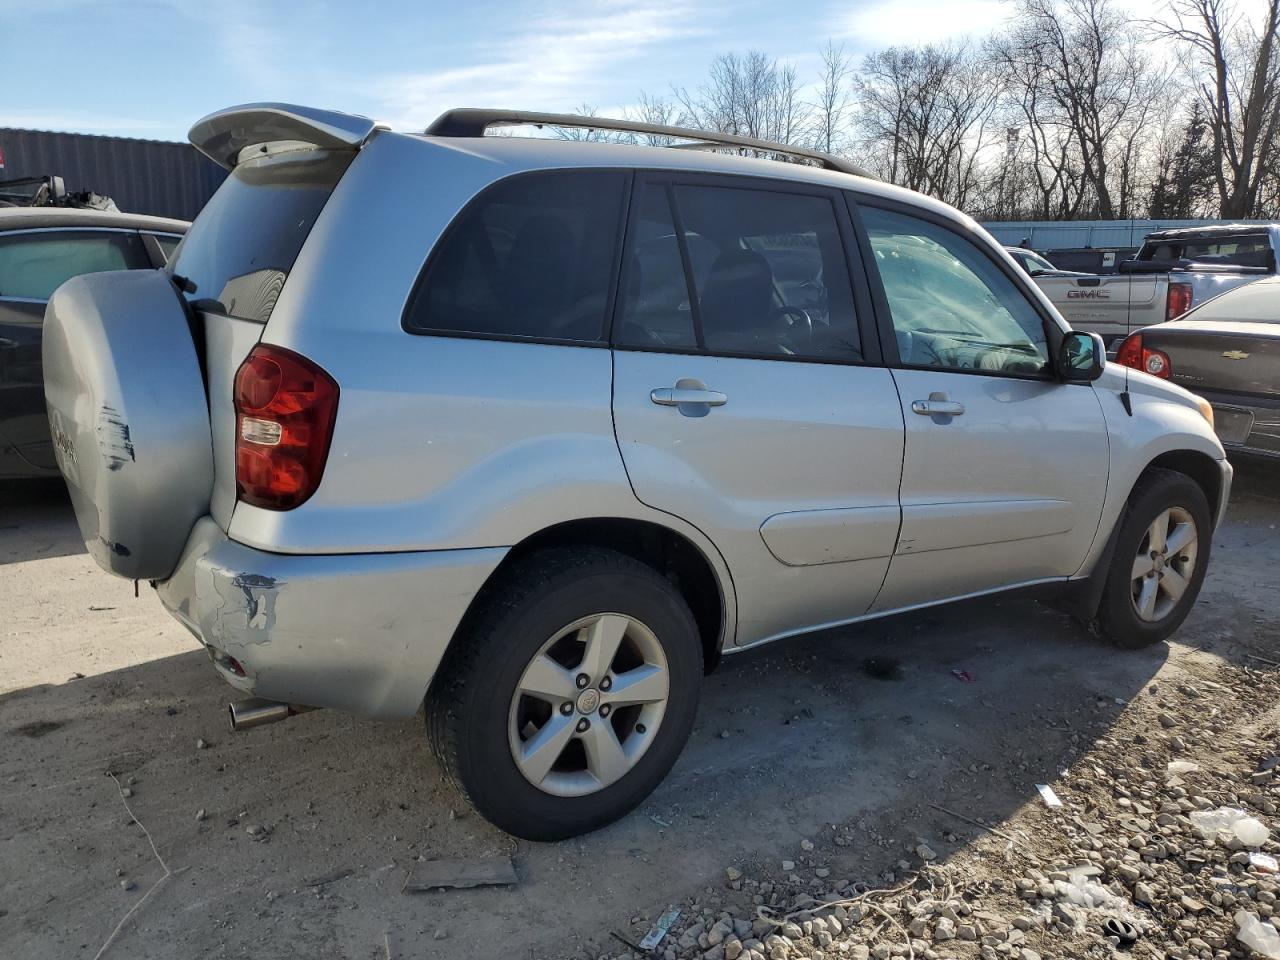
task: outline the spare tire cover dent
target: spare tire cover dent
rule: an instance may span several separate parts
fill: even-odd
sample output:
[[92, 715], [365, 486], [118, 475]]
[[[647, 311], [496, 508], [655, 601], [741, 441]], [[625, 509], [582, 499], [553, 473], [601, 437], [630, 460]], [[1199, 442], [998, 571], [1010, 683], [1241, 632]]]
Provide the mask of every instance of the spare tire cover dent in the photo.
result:
[[173, 572], [196, 520], [208, 513], [213, 481], [213, 458], [207, 401], [201, 368], [184, 307], [170, 279], [162, 271], [138, 270], [86, 275], [67, 281], [50, 298], [43, 330], [43, 362], [46, 398], [57, 463], [68, 485], [80, 530], [88, 551], [105, 570], [130, 579], [164, 580]]

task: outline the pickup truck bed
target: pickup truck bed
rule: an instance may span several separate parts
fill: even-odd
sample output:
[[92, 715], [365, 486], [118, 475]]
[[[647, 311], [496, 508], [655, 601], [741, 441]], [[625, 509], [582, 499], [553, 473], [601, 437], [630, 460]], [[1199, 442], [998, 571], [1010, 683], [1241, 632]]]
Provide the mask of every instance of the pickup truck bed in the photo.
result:
[[1136, 259], [1121, 263], [1119, 274], [1095, 277], [1035, 277], [1038, 284], [1073, 329], [1097, 333], [1109, 344], [1141, 328], [1168, 320], [1231, 289], [1275, 273], [1280, 247], [1280, 224], [1263, 225], [1229, 225], [1161, 231], [1148, 236]]

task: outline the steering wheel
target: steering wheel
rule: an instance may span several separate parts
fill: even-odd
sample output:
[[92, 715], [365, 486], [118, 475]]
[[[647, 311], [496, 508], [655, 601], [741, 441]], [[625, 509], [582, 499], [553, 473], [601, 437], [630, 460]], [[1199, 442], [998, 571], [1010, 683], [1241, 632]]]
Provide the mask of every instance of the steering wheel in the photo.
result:
[[781, 305], [773, 309], [771, 318], [782, 322], [782, 333], [790, 338], [799, 327], [803, 329], [803, 343], [807, 346], [812, 344], [813, 336], [813, 326], [812, 319], [805, 309], [789, 305]]

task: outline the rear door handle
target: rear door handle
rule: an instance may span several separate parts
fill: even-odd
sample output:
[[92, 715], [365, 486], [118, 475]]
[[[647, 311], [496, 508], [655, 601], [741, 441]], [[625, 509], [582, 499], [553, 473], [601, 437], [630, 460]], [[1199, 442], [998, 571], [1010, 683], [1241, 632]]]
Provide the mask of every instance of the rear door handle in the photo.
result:
[[726, 404], [728, 399], [726, 394], [705, 389], [696, 389], [676, 387], [654, 388], [650, 394], [651, 401], [655, 404], [665, 406], [679, 406], [683, 404], [698, 404], [710, 407], [722, 406]]
[[956, 401], [932, 399], [927, 400], [916, 400], [912, 402], [911, 408], [914, 413], [925, 416], [961, 416], [965, 411], [964, 405]]

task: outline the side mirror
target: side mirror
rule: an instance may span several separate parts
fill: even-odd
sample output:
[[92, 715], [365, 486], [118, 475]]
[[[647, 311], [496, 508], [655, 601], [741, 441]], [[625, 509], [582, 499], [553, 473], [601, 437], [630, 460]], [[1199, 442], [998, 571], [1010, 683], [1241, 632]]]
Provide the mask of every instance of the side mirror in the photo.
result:
[[1065, 382], [1091, 382], [1101, 376], [1106, 360], [1106, 347], [1099, 334], [1071, 331], [1065, 335], [1060, 348], [1058, 360], [1058, 373]]

